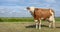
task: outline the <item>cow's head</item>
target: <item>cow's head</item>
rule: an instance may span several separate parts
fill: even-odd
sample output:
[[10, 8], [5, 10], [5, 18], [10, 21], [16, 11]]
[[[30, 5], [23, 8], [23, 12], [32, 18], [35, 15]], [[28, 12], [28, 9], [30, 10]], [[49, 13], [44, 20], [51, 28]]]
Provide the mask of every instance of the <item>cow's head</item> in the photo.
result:
[[27, 11], [28, 10], [33, 12], [35, 9], [35, 7], [27, 7]]

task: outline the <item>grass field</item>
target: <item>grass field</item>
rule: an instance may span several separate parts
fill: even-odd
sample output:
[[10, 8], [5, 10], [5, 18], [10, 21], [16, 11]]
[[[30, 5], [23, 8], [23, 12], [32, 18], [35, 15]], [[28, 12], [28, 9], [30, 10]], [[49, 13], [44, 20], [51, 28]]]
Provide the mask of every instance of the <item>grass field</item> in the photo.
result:
[[[0, 17], [0, 22], [34, 22], [34, 19], [31, 17], [25, 17], [21, 18], [15, 17], [16, 18], [12, 17], [8, 18], [9, 17]], [[60, 17], [56, 17], [55, 19], [56, 21], [60, 21]]]
[[43, 22], [42, 25], [42, 29], [41, 30], [37, 29], [35, 29], [35, 25], [34, 22], [0, 22], [0, 32], [60, 32], [60, 23], [58, 22], [56, 22], [56, 28], [55, 29], [51, 28], [48, 28], [48, 23], [47, 22]]
[[55, 29], [51, 28], [48, 27], [48, 22], [44, 22], [43, 20], [42, 25], [42, 29], [41, 30], [37, 29], [35, 29], [35, 24], [33, 20], [33, 18], [0, 18], [0, 32], [60, 32], [60, 18], [55, 18], [56, 20], [56, 28]]

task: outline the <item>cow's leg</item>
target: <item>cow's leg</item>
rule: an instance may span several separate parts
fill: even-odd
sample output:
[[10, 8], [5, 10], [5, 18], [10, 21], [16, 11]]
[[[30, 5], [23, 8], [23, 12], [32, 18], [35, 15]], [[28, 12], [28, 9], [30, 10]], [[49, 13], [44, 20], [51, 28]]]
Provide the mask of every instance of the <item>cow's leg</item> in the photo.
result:
[[53, 28], [55, 28], [55, 19], [53, 17]]
[[49, 26], [50, 28], [53, 23], [53, 28], [55, 28], [55, 20], [53, 14], [51, 17], [50, 15], [49, 22]]
[[38, 27], [38, 20], [34, 20], [36, 24], [36, 30]]
[[49, 28], [51, 28], [52, 24], [51, 20], [50, 22], [49, 20]]
[[[51, 27], [51, 25], [54, 29], [55, 27], [55, 19], [52, 19], [52, 21], [49, 21], [49, 27]], [[53, 27], [52, 25], [53, 23]]]
[[49, 19], [51, 22], [52, 20], [53, 26], [54, 29], [55, 27], [55, 20], [54, 16], [55, 16], [53, 12], [52, 12], [50, 8], [50, 13], [52, 14]]
[[39, 20], [39, 29], [41, 29], [41, 20]]
[[52, 24], [53, 18], [51, 15], [48, 21], [49, 23], [49, 28], [51, 28]]

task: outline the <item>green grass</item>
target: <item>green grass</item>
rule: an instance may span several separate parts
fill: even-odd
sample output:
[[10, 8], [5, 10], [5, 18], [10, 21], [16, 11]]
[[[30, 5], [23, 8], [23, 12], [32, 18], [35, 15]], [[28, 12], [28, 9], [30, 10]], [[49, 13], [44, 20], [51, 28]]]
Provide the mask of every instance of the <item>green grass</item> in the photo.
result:
[[25, 17], [21, 18], [12, 18], [14, 17], [10, 18], [2, 18], [4, 17], [0, 18], [0, 22], [26, 22], [24, 21], [28, 22], [32, 22], [33, 20], [33, 18], [26, 18], [28, 17], [24, 18]]
[[55, 19], [56, 21], [60, 21], [60, 17], [56, 17]]
[[[19, 17], [15, 18], [17, 17], [13, 18], [15, 17], [8, 18], [8, 17], [3, 18], [5, 17], [0, 17], [0, 22], [33, 22], [35, 20], [31, 17], [27, 17], [17, 18]], [[55, 19], [56, 21], [60, 21], [60, 17], [56, 17]]]

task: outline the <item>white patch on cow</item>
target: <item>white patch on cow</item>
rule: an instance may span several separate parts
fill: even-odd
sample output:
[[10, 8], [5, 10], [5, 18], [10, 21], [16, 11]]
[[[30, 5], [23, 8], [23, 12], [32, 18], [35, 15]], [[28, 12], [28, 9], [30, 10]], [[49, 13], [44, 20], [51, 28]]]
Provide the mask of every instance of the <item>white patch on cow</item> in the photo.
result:
[[45, 18], [40, 18], [43, 19]]
[[50, 8], [50, 13], [53, 15], [54, 14], [51, 10]]
[[53, 21], [54, 16], [52, 16], [54, 15], [50, 16], [49, 21]]
[[[51, 12], [52, 16], [50, 16], [49, 21], [53, 21], [53, 28], [55, 28], [55, 21], [54, 14], [50, 9], [50, 14]], [[50, 28], [51, 26], [51, 22], [49, 26]]]
[[33, 20], [36, 22], [38, 22], [38, 20]]
[[35, 7], [30, 7], [30, 11], [34, 13]]
[[32, 16], [33, 16], [35, 8], [36, 7], [30, 7], [30, 12]]
[[53, 21], [54, 17], [54, 14], [51, 10], [50, 8], [50, 14], [51, 12], [52, 16], [50, 16], [49, 21]]

